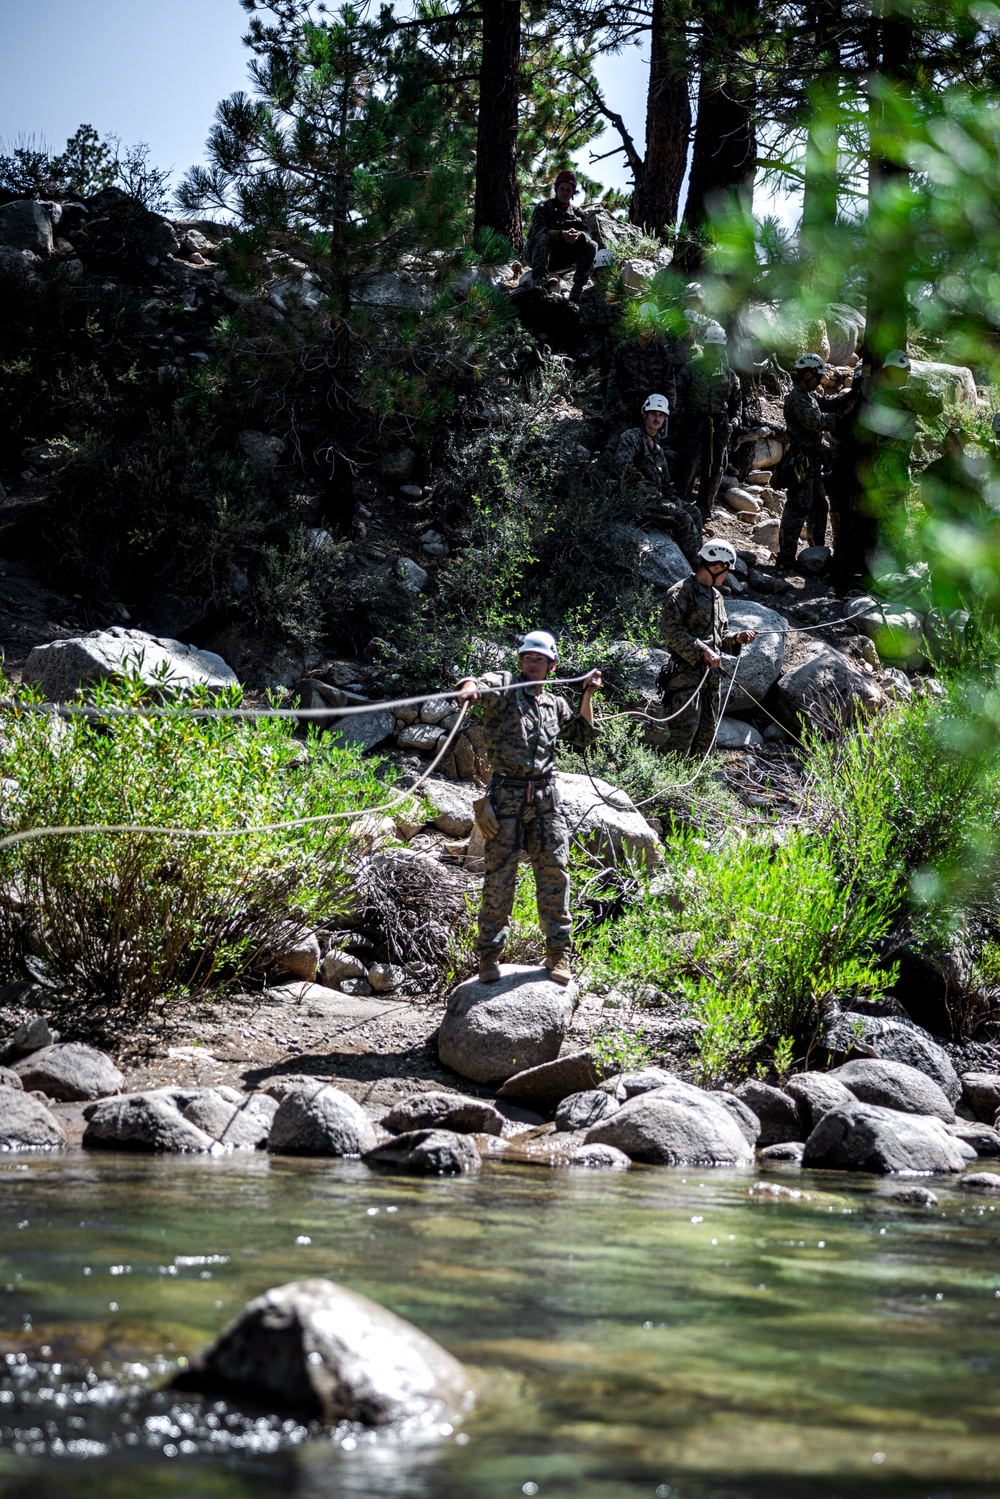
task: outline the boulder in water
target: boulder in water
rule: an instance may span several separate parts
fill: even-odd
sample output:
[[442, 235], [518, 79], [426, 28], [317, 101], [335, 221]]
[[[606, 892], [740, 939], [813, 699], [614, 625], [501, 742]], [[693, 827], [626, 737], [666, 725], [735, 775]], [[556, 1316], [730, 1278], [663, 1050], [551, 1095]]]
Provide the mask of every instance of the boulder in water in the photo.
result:
[[479, 1153], [474, 1144], [466, 1135], [445, 1129], [429, 1128], [403, 1133], [365, 1152], [364, 1159], [367, 1165], [385, 1167], [419, 1175], [456, 1175], [476, 1171], [481, 1163]]
[[364, 1110], [352, 1097], [337, 1088], [318, 1083], [311, 1087], [298, 1088], [287, 1093], [274, 1116], [267, 1142], [267, 1149], [273, 1153], [339, 1157], [362, 1155], [378, 1143], [375, 1129]]
[[950, 1123], [955, 1119], [954, 1109], [943, 1092], [930, 1077], [905, 1063], [876, 1059], [860, 1058], [832, 1070], [830, 1077], [843, 1083], [861, 1101], [916, 1115], [930, 1115]]
[[584, 1144], [608, 1144], [620, 1149], [632, 1159], [656, 1164], [679, 1165], [748, 1165], [753, 1163], [753, 1152], [737, 1122], [727, 1108], [714, 1096], [689, 1084], [676, 1082], [631, 1098], [612, 1116], [589, 1129]]
[[940, 1118], [917, 1115], [854, 1100], [838, 1106], [826, 1113], [806, 1140], [802, 1166], [882, 1174], [960, 1172], [967, 1161], [966, 1146], [951, 1136]]
[[555, 1059], [571, 1023], [577, 998], [576, 984], [563, 986], [548, 977], [546, 970], [517, 965], [504, 965], [500, 983], [482, 984], [471, 978], [453, 989], [437, 1038], [440, 1061], [461, 1075], [483, 1083], [500, 1082], [521, 1071]]

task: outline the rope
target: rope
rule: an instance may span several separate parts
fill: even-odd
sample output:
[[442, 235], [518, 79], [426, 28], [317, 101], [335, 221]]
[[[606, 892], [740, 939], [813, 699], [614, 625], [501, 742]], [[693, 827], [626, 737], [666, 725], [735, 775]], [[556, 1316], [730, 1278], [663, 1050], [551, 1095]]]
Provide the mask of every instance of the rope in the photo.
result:
[[33, 829], [0, 838], [0, 851], [15, 845], [54, 836], [73, 835], [134, 833], [187, 838], [219, 838], [251, 836], [352, 819], [392, 810], [403, 802], [411, 800], [445, 757], [460, 729], [468, 711], [468, 703], [462, 705], [458, 718], [433, 760], [410, 789], [398, 792], [386, 803], [349, 812], [331, 813], [242, 828], [216, 829], [193, 829], [132, 824], [60, 826]]

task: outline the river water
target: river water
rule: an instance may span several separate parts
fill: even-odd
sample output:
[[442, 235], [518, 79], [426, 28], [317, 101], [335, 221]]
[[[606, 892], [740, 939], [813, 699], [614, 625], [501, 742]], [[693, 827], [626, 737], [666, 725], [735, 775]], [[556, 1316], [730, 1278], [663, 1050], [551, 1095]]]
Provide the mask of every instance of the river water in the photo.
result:
[[[487, 1162], [478, 1178], [426, 1181], [372, 1174], [358, 1163], [234, 1156], [206, 1160], [75, 1153], [60, 1158], [6, 1157], [0, 1163], [0, 1287], [6, 1372], [0, 1380], [0, 1494], [35, 1499], [272, 1499], [497, 1499], [524, 1494], [592, 1499], [810, 1499], [891, 1494], [923, 1499], [1000, 1494], [1000, 1208], [935, 1181], [941, 1204], [926, 1211], [891, 1204], [884, 1183], [827, 1173], [769, 1176], [803, 1192], [796, 1200], [749, 1195], [753, 1173], [639, 1168], [622, 1175]], [[356, 1434], [331, 1435], [161, 1391], [177, 1358], [201, 1348], [255, 1293], [288, 1280], [319, 1274], [360, 1290], [418, 1324], [472, 1367], [479, 1389], [478, 1409], [460, 1430], [419, 1446]]]

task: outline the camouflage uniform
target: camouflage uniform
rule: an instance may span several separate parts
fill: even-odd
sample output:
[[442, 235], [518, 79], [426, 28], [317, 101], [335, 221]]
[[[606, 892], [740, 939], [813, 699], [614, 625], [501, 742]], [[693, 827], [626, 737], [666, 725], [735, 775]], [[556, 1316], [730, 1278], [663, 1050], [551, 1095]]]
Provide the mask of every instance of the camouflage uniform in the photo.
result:
[[660, 638], [671, 654], [667, 681], [663, 685], [663, 709], [665, 717], [675, 713], [691, 700], [667, 727], [668, 739], [664, 747], [676, 753], [703, 756], [713, 743], [719, 718], [721, 669], [709, 669], [706, 681], [699, 687], [705, 668], [703, 653], [706, 647], [732, 655], [740, 655], [741, 646], [729, 630], [725, 606], [718, 589], [700, 582], [692, 575], [675, 584], [668, 590], [661, 611]]
[[613, 469], [618, 478], [621, 501], [634, 519], [670, 533], [689, 562], [694, 566], [696, 555], [701, 543], [701, 515], [697, 506], [683, 502], [675, 490], [669, 470], [666, 453], [658, 438], [650, 439], [642, 426], [626, 430], [619, 439], [612, 458]]
[[602, 377], [606, 375], [611, 358], [611, 329], [621, 316], [622, 306], [620, 300], [611, 297], [607, 286], [595, 281], [582, 293], [579, 303], [579, 317], [581, 340], [576, 356], [578, 363], [593, 366], [600, 370]]
[[478, 927], [477, 952], [482, 960], [498, 961], [505, 947], [517, 881], [519, 852], [525, 848], [534, 871], [538, 915], [548, 953], [565, 952], [571, 943], [571, 918], [569, 906], [569, 835], [565, 817], [559, 806], [553, 778], [554, 749], [558, 739], [575, 747], [587, 747], [599, 739], [599, 731], [574, 712], [565, 698], [544, 690], [537, 696], [529, 689], [500, 694], [489, 689], [508, 685], [515, 680], [510, 673], [491, 673], [476, 683], [484, 702], [484, 735], [492, 769], [489, 794], [501, 830], [485, 845], [485, 875]]
[[777, 565], [790, 566], [795, 562], [799, 537], [804, 525], [808, 524], [808, 536], [811, 545], [825, 545], [828, 510], [827, 496], [822, 471], [822, 434], [835, 430], [837, 414], [843, 398], [821, 398], [795, 384], [784, 398], [783, 409], [790, 445], [788, 464], [792, 474], [779, 531]]
[[728, 459], [729, 433], [739, 414], [741, 403], [740, 380], [724, 358], [718, 366], [711, 365], [703, 354], [693, 358], [684, 370], [677, 394], [679, 406], [683, 412], [682, 423], [683, 440], [679, 445], [677, 472], [679, 489], [685, 501], [691, 499], [696, 477], [699, 481], [698, 503], [704, 518], [709, 518]]
[[677, 340], [668, 340], [657, 334], [644, 346], [637, 337], [624, 341], [615, 348], [606, 391], [607, 404], [613, 415], [619, 415], [616, 410], [619, 400], [628, 407], [631, 420], [641, 421], [643, 404], [650, 394], [659, 393], [666, 397], [673, 413], [677, 400], [677, 381], [682, 362]]
[[[564, 207], [554, 198], [535, 206], [529, 229], [527, 248], [534, 282], [542, 282], [548, 273], [563, 270], [571, 265], [575, 267], [573, 289], [579, 295], [588, 279], [598, 247], [596, 241], [589, 235], [587, 222], [571, 204]], [[555, 229], [577, 229], [582, 237], [573, 244], [548, 239], [548, 232]]]

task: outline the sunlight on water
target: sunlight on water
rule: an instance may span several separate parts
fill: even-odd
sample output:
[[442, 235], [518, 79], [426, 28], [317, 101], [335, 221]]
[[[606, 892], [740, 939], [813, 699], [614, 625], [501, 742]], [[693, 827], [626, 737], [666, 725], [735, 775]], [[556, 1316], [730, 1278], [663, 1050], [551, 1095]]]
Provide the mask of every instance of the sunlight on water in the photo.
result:
[[[478, 1179], [432, 1182], [373, 1175], [357, 1163], [240, 1158], [191, 1160], [79, 1155], [60, 1159], [6, 1158], [0, 1165], [0, 1285], [5, 1372], [0, 1381], [0, 1495], [116, 1499], [259, 1499], [279, 1492], [297, 1499], [422, 1499], [571, 1494], [586, 1499], [738, 1499], [847, 1495], [996, 1495], [1000, 1456], [1000, 1212], [941, 1183], [937, 1209], [904, 1209], [886, 1200], [880, 1183], [829, 1174], [780, 1178], [803, 1189], [801, 1198], [748, 1194], [752, 1173], [636, 1169], [626, 1176], [488, 1164]], [[362, 1291], [418, 1324], [475, 1369], [480, 1405], [465, 1427], [419, 1447], [345, 1428], [331, 1435], [285, 1418], [159, 1392], [180, 1358], [200, 1348], [263, 1288], [308, 1275], [324, 1275]]]

